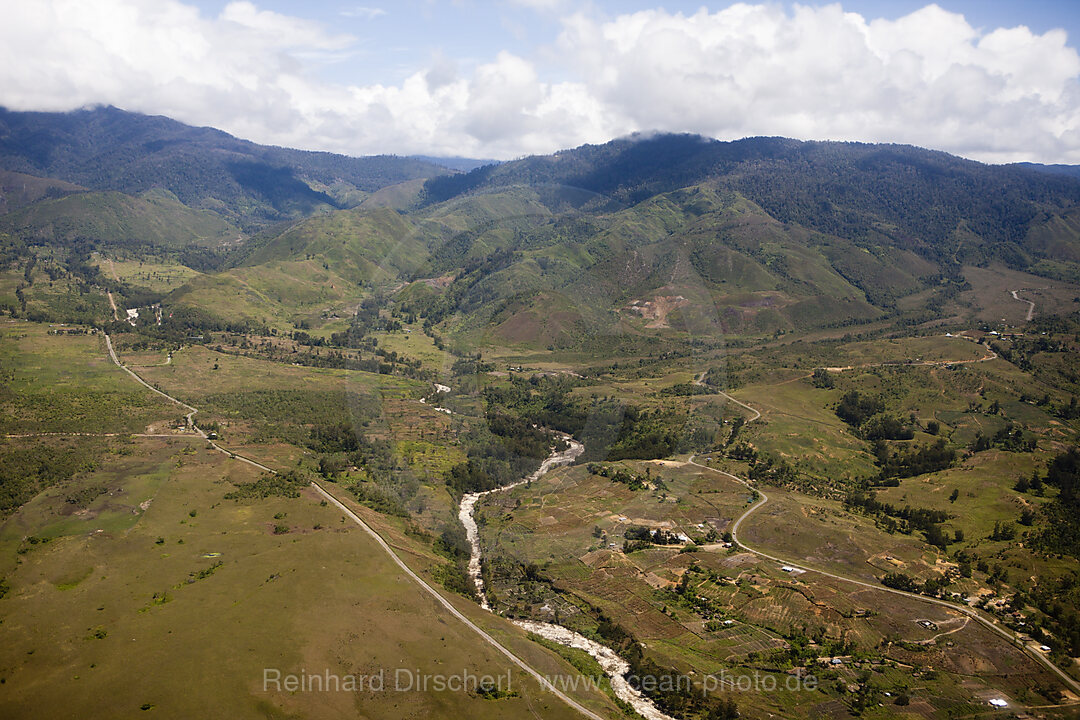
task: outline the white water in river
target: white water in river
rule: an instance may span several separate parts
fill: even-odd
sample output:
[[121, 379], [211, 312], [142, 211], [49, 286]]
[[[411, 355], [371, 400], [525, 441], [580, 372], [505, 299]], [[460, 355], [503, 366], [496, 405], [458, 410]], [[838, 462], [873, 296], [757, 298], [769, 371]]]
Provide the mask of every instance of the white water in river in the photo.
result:
[[490, 490], [464, 495], [459, 508], [459, 519], [465, 528], [470, 548], [470, 558], [468, 568], [468, 573], [472, 579], [479, 595], [481, 606], [486, 610], [490, 610], [486, 600], [481, 573], [481, 553], [477, 526], [474, 517], [474, 512], [477, 501], [483, 496], [515, 487], [538, 479], [553, 467], [570, 464], [584, 452], [584, 446], [569, 436], [561, 435], [569, 446], [566, 450], [554, 452], [546, 458], [535, 472], [519, 481]]
[[[647, 720], [675, 720], [663, 712], [649, 699], [629, 684], [624, 676], [630, 669], [629, 663], [617, 655], [613, 650], [574, 631], [556, 624], [525, 620], [512, 620], [514, 624], [545, 639], [570, 647], [583, 650], [595, 659], [609, 679], [616, 697], [632, 706], [636, 712]], [[464, 495], [460, 504], [459, 518], [465, 528], [470, 547], [469, 575], [473, 580], [480, 598], [480, 604], [485, 610], [492, 611], [486, 600], [481, 572], [481, 553], [477, 526], [474, 517], [475, 506], [482, 496], [501, 491], [538, 479], [552, 468], [571, 463], [584, 452], [584, 446], [568, 436], [563, 435], [569, 446], [565, 451], [552, 453], [535, 472], [520, 481], [491, 490]]]
[[544, 638], [572, 648], [583, 650], [596, 660], [604, 672], [610, 679], [613, 691], [618, 698], [630, 704], [636, 712], [647, 720], [675, 720], [657, 708], [655, 704], [638, 690], [631, 686], [624, 676], [630, 669], [629, 663], [621, 658], [611, 649], [567, 628], [555, 624], [524, 620], [513, 620], [515, 625]]

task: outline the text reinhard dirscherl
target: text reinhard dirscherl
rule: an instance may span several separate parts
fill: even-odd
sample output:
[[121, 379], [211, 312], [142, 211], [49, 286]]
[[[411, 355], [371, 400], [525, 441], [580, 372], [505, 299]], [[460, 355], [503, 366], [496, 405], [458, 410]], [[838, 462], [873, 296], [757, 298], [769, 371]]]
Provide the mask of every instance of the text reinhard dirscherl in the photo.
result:
[[[337, 674], [326, 670], [314, 673], [303, 670], [287, 674], [276, 668], [263, 668], [263, 692], [360, 692], [371, 693], [394, 692], [512, 693], [510, 670], [498, 675], [478, 674], [465, 669], [458, 673], [427, 673], [411, 668], [381, 669], [369, 674]], [[657, 691], [664, 692], [755, 692], [759, 693], [813, 691], [818, 688], [818, 678], [811, 674], [790, 674], [783, 676], [754, 672], [730, 675], [723, 670], [719, 673], [693, 677], [689, 675], [626, 676], [629, 683], [647, 694]], [[601, 690], [602, 676], [578, 675], [551, 675], [544, 678], [545, 684], [563, 691]]]

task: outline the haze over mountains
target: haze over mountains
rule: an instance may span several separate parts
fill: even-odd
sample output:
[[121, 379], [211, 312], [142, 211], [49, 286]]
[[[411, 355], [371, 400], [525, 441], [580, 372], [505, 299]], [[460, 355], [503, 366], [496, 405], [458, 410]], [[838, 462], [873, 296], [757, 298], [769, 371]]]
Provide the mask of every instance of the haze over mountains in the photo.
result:
[[325, 311], [372, 290], [389, 293], [417, 313], [474, 341], [489, 333], [503, 341], [569, 347], [612, 333], [645, 337], [667, 332], [758, 334], [863, 323], [891, 316], [918, 324], [964, 315], [965, 267], [996, 266], [1070, 282], [1080, 278], [1080, 181], [1060, 169], [1037, 166], [991, 166], [916, 147], [754, 138], [725, 143], [688, 135], [639, 136], [458, 172], [422, 159], [387, 156], [356, 158], [259, 146], [221, 132], [105, 107], [66, 114], [0, 112], [0, 166], [5, 172], [0, 230], [23, 242], [108, 251], [168, 252], [203, 273], [164, 297], [165, 304], [193, 307], [216, 321], [248, 323], [287, 332], [297, 323], [315, 324]]

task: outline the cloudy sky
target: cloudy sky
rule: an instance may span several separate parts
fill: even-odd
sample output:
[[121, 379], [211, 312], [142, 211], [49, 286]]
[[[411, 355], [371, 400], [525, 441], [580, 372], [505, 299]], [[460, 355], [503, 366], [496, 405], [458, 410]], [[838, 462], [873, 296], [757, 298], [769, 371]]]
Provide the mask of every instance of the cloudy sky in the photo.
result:
[[726, 140], [755, 135], [911, 143], [990, 162], [1030, 161], [1080, 163], [1080, 4], [1073, 0], [941, 0], [937, 5], [905, 0], [855, 0], [837, 3], [711, 3], [610, 1], [348, 0], [0, 0], [0, 105], [17, 110], [65, 110], [102, 103], [213, 127], [259, 142], [359, 155], [380, 153], [450, 155], [503, 159], [607, 140], [636, 131], [690, 131]]

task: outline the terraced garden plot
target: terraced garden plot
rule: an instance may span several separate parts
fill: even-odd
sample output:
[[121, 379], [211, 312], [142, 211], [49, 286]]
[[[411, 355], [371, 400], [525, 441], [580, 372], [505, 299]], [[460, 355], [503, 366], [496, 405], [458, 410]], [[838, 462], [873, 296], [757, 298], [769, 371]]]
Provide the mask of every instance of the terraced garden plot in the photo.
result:
[[736, 621], [733, 625], [716, 632], [705, 634], [706, 639], [694, 646], [699, 653], [717, 656], [723, 660], [745, 659], [750, 653], [763, 653], [783, 647], [787, 644], [786, 641], [767, 630], [745, 622]]

